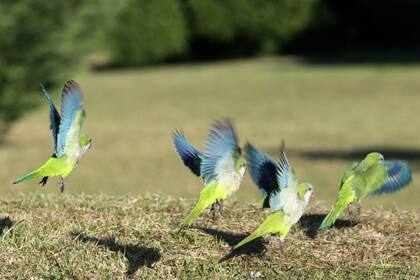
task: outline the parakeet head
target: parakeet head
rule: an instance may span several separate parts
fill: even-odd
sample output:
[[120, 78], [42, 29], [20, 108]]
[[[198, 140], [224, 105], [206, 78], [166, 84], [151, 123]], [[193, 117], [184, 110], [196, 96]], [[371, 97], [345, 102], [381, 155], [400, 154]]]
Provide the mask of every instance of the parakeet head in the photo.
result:
[[307, 205], [313, 193], [313, 187], [311, 184], [307, 183], [302, 183], [297, 186], [298, 193], [298, 197], [300, 200], [305, 202], [305, 205]]
[[79, 137], [79, 143], [82, 150], [82, 153], [83, 155], [86, 151], [90, 149], [92, 142], [91, 138], [88, 135], [81, 133]]
[[363, 161], [366, 165], [370, 166], [378, 163], [379, 162], [383, 162], [384, 160], [384, 158], [382, 154], [376, 152], [372, 152], [367, 155]]

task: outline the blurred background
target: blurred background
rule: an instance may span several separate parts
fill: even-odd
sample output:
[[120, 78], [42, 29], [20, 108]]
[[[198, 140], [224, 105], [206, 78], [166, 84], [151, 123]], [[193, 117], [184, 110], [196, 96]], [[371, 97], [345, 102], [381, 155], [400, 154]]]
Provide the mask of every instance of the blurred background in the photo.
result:
[[[84, 94], [87, 116], [84, 128], [93, 138], [93, 148], [82, 159], [78, 167], [67, 179], [67, 192], [81, 193], [134, 194], [152, 192], [195, 198], [202, 187], [201, 181], [190, 173], [176, 156], [171, 141], [172, 129], [182, 129], [192, 143], [202, 149], [210, 124], [216, 119], [231, 117], [234, 121], [242, 144], [247, 140], [276, 158], [282, 138], [286, 141], [289, 158], [300, 180], [314, 183], [316, 194], [315, 199], [329, 205], [333, 203], [345, 168], [354, 160], [359, 160], [370, 151], [381, 151], [387, 159], [407, 160], [413, 168], [414, 181], [411, 186], [395, 194], [367, 199], [363, 204], [378, 207], [404, 209], [420, 209], [417, 177], [420, 171], [420, 93], [420, 20], [420, 2], [412, 0], [387, 1], [277, 0], [119, 0], [55, 0], [0, 0], [0, 195], [9, 197], [22, 192], [40, 193], [53, 192], [58, 194], [57, 179], [52, 179], [44, 189], [35, 182], [14, 186], [10, 183], [18, 177], [38, 167], [51, 155], [53, 150], [49, 131], [48, 106], [39, 87], [40, 81], [47, 87], [58, 105], [61, 88], [67, 80], [74, 79], [81, 84]], [[247, 175], [236, 199], [253, 202], [259, 199], [257, 190]]]

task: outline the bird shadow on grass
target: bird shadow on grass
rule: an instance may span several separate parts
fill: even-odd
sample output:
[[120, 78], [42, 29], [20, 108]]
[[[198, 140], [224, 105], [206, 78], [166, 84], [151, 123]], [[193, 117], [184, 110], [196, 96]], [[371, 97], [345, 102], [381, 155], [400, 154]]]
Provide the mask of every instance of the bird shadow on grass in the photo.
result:
[[[310, 238], [314, 239], [317, 237], [318, 233], [318, 229], [326, 215], [327, 214], [304, 214], [301, 218], [299, 222], [306, 235]], [[351, 227], [356, 226], [358, 222], [356, 221], [339, 219], [330, 227], [339, 229], [342, 228]]]
[[2, 217], [4, 218], [0, 218], [0, 235], [2, 235], [6, 233], [14, 224], [14, 222], [9, 218], [11, 217]]
[[[267, 242], [262, 238], [257, 238], [249, 243], [237, 249], [233, 250], [229, 253], [220, 259], [219, 262], [222, 262], [230, 259], [236, 256], [244, 255], [253, 256], [251, 255], [258, 256], [262, 256], [266, 252], [266, 248]], [[232, 247], [239, 243], [239, 242], [250, 234], [242, 234], [234, 233], [226, 231], [222, 231], [210, 228], [202, 227], [194, 227], [197, 229], [207, 234], [211, 235], [217, 239], [222, 241], [226, 243], [231, 247]]]
[[119, 252], [124, 254], [128, 261], [128, 267], [126, 273], [127, 276], [132, 276], [140, 268], [144, 266], [150, 267], [154, 263], [160, 260], [161, 256], [160, 252], [157, 248], [153, 248], [147, 247], [140, 245], [134, 245], [130, 244], [126, 245], [121, 243], [117, 241], [115, 237], [102, 238], [92, 237], [80, 232], [70, 232], [70, 236], [82, 242], [87, 243], [93, 243], [104, 247], [114, 252]]

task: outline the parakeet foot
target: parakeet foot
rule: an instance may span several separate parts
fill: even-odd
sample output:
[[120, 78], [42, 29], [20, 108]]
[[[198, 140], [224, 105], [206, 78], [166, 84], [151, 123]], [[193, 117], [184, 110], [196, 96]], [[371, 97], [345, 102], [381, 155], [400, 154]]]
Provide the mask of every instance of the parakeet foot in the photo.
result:
[[361, 207], [362, 209], [361, 202], [359, 201], [356, 202], [357, 215], [360, 220], [361, 214]]
[[218, 217], [217, 216], [217, 210], [216, 203], [213, 203], [211, 206], [210, 212], [212, 216], [213, 221], [216, 221]]
[[350, 219], [356, 222], [360, 220], [361, 208], [361, 206], [360, 201], [355, 201], [357, 202], [352, 203], [348, 206], [347, 211], [348, 214]]
[[180, 224], [178, 229], [177, 233], [179, 233], [183, 231], [189, 227], [189, 226], [184, 224]]
[[273, 235], [270, 235], [266, 237], [266, 239], [268, 242], [269, 246], [275, 246], [278, 241], [278, 238], [277, 237]]
[[44, 176], [38, 184], [41, 186], [44, 187], [48, 180], [48, 178], [46, 175], [45, 178]]
[[65, 185], [63, 177], [60, 177], [59, 185], [60, 187], [61, 193], [65, 192], [64, 191]]
[[284, 253], [285, 247], [285, 242], [286, 244], [285, 240], [281, 241], [280, 240], [279, 250], [282, 252], [280, 253]]
[[210, 211], [212, 214], [213, 221], [217, 221], [222, 214], [223, 212], [223, 200], [219, 200], [212, 204]]
[[217, 202], [218, 210], [220, 216], [224, 215], [223, 214], [224, 208], [224, 202], [225, 201], [221, 200]]
[[352, 204], [349, 204], [346, 210], [348, 216], [351, 217], [353, 216]]

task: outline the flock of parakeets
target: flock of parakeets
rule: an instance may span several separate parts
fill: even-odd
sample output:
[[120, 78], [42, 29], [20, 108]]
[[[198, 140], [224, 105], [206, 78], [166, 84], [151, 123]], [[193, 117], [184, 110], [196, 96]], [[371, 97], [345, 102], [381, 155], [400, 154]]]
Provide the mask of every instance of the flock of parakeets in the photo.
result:
[[[183, 162], [195, 175], [201, 177], [205, 186], [201, 191], [197, 203], [181, 225], [182, 228], [189, 227], [205, 209], [211, 207], [214, 216], [223, 213], [223, 201], [233, 195], [239, 188], [247, 168], [253, 180], [260, 190], [262, 197], [262, 207], [270, 208], [271, 212], [255, 231], [236, 245], [235, 249], [259, 237], [269, 234], [277, 235], [282, 243], [291, 227], [299, 221], [305, 210], [313, 193], [313, 186], [308, 183], [299, 183], [294, 171], [287, 158], [284, 143], [282, 143], [278, 160], [274, 161], [267, 155], [249, 143], [246, 143], [243, 150], [239, 147], [237, 135], [230, 119], [215, 122], [209, 133], [204, 151], [200, 151], [189, 143], [182, 132], [176, 131], [172, 134], [176, 151]], [[16, 180], [14, 185], [32, 179], [41, 179], [39, 184], [45, 186], [49, 177], [59, 176], [61, 191], [64, 191], [64, 179], [76, 166], [80, 158], [91, 147], [91, 139], [81, 131], [85, 115], [84, 106], [79, 85], [74, 81], [68, 81], [64, 87], [61, 97], [61, 117], [46, 90], [41, 86], [50, 108], [50, 126], [54, 148], [54, 153], [43, 166]], [[412, 178], [409, 165], [401, 161], [386, 161], [380, 153], [372, 152], [359, 162], [355, 162], [346, 170], [342, 179], [335, 205], [319, 226], [319, 230], [323, 231], [329, 228], [351, 204], [355, 203], [360, 213], [360, 200], [367, 196], [397, 191], [410, 183]]]

